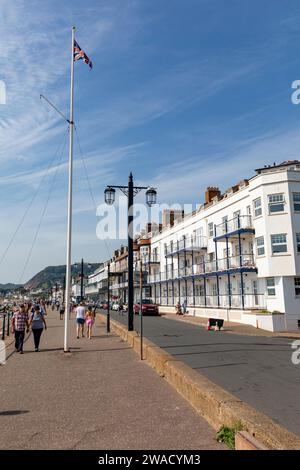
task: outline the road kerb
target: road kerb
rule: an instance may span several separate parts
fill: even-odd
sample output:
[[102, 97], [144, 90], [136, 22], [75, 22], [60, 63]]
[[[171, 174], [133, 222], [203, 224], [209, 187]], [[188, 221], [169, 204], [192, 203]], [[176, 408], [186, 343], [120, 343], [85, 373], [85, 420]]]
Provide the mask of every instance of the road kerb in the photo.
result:
[[[244, 402], [187, 365], [177, 360], [171, 355], [147, 339], [144, 339], [143, 355], [146, 362], [172, 385], [181, 396], [185, 398], [210, 425], [217, 431], [221, 426], [235, 427], [239, 425], [268, 449], [283, 450], [300, 449], [300, 437], [294, 434], [265, 415]], [[140, 338], [136, 332], [128, 332], [126, 327], [115, 320], [111, 320], [111, 328], [137, 352], [140, 352]]]
[[245, 431], [240, 431], [236, 433], [235, 438], [235, 449], [238, 450], [268, 450], [267, 448], [260, 443], [252, 436], [247, 432]]

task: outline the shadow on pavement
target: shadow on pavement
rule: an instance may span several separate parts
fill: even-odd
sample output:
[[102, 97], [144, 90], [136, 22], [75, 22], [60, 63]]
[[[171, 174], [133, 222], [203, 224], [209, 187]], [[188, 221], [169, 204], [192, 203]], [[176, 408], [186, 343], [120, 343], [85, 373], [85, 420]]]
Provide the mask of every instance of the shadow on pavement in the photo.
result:
[[0, 416], [11, 416], [23, 414], [29, 413], [29, 410], [10, 410], [8, 411], [3, 411], [1, 412], [0, 410]]
[[[79, 351], [74, 351], [75, 354], [79, 352], [82, 353], [89, 353], [100, 352], [104, 352], [119, 351], [130, 350], [133, 348], [129, 347], [124, 347], [122, 348], [103, 349], [90, 349], [82, 350], [82, 349]], [[73, 348], [71, 348], [71, 352], [73, 352]]]
[[93, 335], [92, 338], [110, 339], [111, 338], [118, 338], [118, 335], [110, 335], [106, 334], [108, 335]]

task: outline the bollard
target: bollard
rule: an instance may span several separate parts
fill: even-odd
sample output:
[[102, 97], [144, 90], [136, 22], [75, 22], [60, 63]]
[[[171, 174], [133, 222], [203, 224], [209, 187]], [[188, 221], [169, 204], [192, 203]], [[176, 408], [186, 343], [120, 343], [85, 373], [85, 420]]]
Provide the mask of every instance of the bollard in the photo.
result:
[[10, 332], [10, 312], [8, 312], [7, 315], [7, 330], [6, 335], [9, 336]]
[[2, 340], [6, 339], [5, 338], [5, 326], [6, 314], [4, 314], [2, 318]]

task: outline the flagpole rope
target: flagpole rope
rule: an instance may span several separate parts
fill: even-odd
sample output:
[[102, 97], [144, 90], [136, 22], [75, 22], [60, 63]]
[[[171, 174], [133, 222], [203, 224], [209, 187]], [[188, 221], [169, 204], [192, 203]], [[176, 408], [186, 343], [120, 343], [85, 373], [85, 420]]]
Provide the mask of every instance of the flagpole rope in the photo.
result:
[[[76, 125], [74, 127], [78, 146], [81, 159], [84, 170], [87, 183], [92, 202], [94, 206], [95, 211], [97, 210], [97, 206], [93, 192], [91, 182], [88, 173], [87, 168], [84, 157], [79, 137], [79, 134]], [[108, 259], [110, 259], [112, 255], [112, 251], [107, 240], [105, 238], [101, 227], [99, 224], [99, 227], [105, 246], [108, 255]]]
[[43, 174], [35, 191], [32, 196], [32, 197], [21, 218], [20, 221], [11, 237], [8, 244], [6, 248], [2, 254], [0, 260], [0, 266], [1, 266], [16, 237], [25, 220], [27, 215], [33, 204], [41, 188], [43, 183], [54, 163], [56, 159], [60, 149], [63, 144], [65, 140], [65, 133], [63, 139], [59, 144], [56, 150], [53, 158], [50, 162], [48, 166]]
[[[25, 262], [21, 275], [19, 279], [19, 283], [21, 283], [29, 263], [36, 241], [38, 237], [41, 226], [45, 215], [54, 186], [58, 172], [60, 166], [62, 161], [63, 155], [66, 145], [67, 140], [65, 138], [61, 149], [61, 153], [59, 157], [57, 165], [55, 170], [53, 176], [48, 192], [48, 193], [42, 213], [34, 235], [33, 240], [26, 259]], [[51, 166], [54, 165], [55, 159], [53, 159]], [[64, 138], [67, 136], [65, 135], [64, 134]]]

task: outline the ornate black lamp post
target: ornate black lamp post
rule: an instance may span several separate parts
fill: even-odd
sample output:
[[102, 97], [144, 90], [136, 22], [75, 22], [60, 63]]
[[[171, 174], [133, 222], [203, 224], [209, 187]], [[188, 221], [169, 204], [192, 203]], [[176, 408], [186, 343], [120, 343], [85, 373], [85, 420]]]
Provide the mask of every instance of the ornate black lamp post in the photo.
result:
[[133, 285], [134, 287], [133, 278], [133, 203], [134, 197], [142, 190], [146, 190], [146, 202], [150, 207], [156, 203], [156, 197], [157, 193], [155, 189], [150, 187], [144, 187], [134, 186], [132, 173], [129, 174], [128, 186], [122, 186], [108, 185], [104, 192], [105, 201], [108, 205], [112, 205], [115, 200], [116, 189], [120, 189], [128, 199], [128, 331], [133, 331], [134, 327], [134, 313], [133, 308], [134, 300]]

